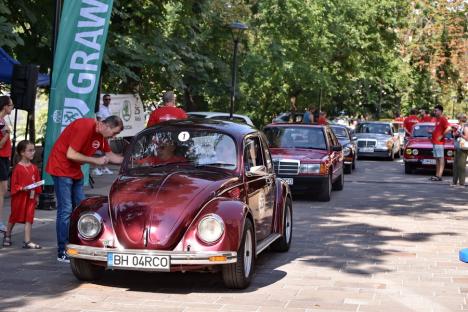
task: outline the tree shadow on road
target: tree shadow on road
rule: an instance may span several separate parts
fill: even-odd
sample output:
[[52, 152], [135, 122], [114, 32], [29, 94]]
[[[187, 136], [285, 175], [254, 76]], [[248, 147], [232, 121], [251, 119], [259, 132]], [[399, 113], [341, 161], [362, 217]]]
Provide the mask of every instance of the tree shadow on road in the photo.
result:
[[[377, 183], [346, 183], [347, 192], [332, 192], [332, 201], [327, 203], [311, 202], [304, 196], [295, 196], [295, 221], [292, 252], [288, 255], [289, 261], [298, 261], [319, 267], [324, 267], [347, 273], [368, 276], [377, 273], [393, 271], [395, 268], [385, 262], [385, 257], [390, 256], [408, 259], [416, 257], [415, 247], [422, 242], [456, 236], [457, 232], [452, 232], [436, 226], [430, 231], [419, 231], [416, 222], [433, 221], [435, 225], [438, 218], [463, 218], [457, 215], [467, 203], [468, 190], [452, 191], [446, 186], [442, 192], [439, 185], [410, 186], [403, 184], [391, 184], [383, 187]], [[434, 196], [434, 192], [441, 192], [439, 196]]]

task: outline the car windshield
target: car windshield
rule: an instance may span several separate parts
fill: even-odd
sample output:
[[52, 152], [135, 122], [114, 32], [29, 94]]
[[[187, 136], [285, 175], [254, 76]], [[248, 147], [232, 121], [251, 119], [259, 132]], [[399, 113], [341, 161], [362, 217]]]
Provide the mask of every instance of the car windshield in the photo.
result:
[[[435, 125], [418, 125], [418, 124], [413, 127], [412, 137], [425, 137], [423, 138], [431, 137], [431, 134], [435, 127]], [[452, 134], [453, 133], [449, 132], [445, 135], [445, 138], [449, 139], [453, 138]]]
[[382, 134], [391, 135], [391, 128], [389, 124], [371, 123], [362, 123], [357, 125], [356, 129], [356, 133], [369, 133]]
[[332, 126], [331, 127], [336, 136], [340, 138], [349, 138], [348, 135], [348, 133], [344, 127]]
[[317, 149], [327, 149], [325, 138], [322, 128], [302, 127], [269, 127], [265, 128], [264, 132], [267, 137], [270, 147], [275, 148], [294, 148]]
[[128, 160], [126, 161], [127, 169], [133, 169], [145, 167], [158, 167], [179, 164], [183, 164], [195, 166], [210, 166], [234, 170], [237, 166], [237, 152], [234, 140], [229, 136], [223, 133], [212, 131], [186, 129], [182, 130], [172, 129], [156, 128], [151, 131], [146, 131], [137, 137], [132, 146]]

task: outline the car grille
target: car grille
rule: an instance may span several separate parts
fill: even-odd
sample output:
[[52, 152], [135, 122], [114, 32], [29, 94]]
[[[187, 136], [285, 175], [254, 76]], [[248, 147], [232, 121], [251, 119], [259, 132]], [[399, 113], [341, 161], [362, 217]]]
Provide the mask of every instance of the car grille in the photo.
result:
[[275, 173], [279, 175], [298, 175], [300, 162], [297, 160], [274, 160], [273, 162], [275, 170]]
[[431, 149], [418, 149], [419, 154], [417, 155], [424, 156], [431, 156], [432, 158], [433, 154], [433, 150]]
[[364, 147], [375, 147], [376, 143], [376, 140], [358, 140], [357, 145], [359, 148]]

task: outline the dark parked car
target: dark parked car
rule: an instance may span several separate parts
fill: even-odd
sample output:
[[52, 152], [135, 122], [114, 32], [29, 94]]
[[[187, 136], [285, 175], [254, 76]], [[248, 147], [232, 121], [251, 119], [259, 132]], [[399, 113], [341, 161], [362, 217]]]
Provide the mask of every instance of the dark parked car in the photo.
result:
[[166, 122], [140, 132], [132, 141], [127, 151], [118, 177], [111, 187], [109, 196], [93, 197], [85, 200], [73, 211], [70, 224], [70, 242], [67, 246], [67, 253], [71, 259], [71, 268], [77, 279], [91, 281], [100, 277], [105, 269], [116, 270], [165, 271], [220, 270], [226, 286], [232, 288], [246, 288], [252, 279], [256, 256], [270, 246], [275, 251], [288, 251], [292, 236], [292, 202], [289, 187], [284, 181], [275, 176], [273, 164], [264, 134], [251, 126], [216, 120], [180, 120]]
[[341, 125], [334, 125], [336, 124], [330, 126], [332, 130], [338, 139], [340, 143], [343, 147], [344, 165], [344, 173], [351, 173], [356, 168], [357, 156], [357, 149], [356, 140], [357, 138], [352, 136], [351, 130], [347, 126]]
[[277, 175], [287, 182], [293, 191], [302, 192], [319, 191], [319, 200], [326, 201], [330, 201], [332, 188], [336, 190], [342, 190], [344, 185], [343, 158], [342, 147], [338, 140], [329, 126], [310, 125], [302, 124], [270, 124], [263, 129], [267, 137]]

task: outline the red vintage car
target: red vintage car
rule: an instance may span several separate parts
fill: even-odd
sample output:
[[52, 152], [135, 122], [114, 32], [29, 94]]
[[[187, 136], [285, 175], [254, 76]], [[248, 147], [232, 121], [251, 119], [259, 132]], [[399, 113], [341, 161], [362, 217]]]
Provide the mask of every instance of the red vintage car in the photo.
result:
[[232, 288], [244, 288], [248, 286], [253, 274], [256, 256], [270, 246], [275, 251], [287, 251], [290, 247], [292, 235], [292, 202], [289, 186], [275, 175], [273, 164], [264, 134], [250, 126], [215, 120], [186, 120], [166, 122], [142, 131], [132, 141], [128, 148], [118, 177], [111, 187], [109, 196], [95, 197], [84, 200], [72, 213], [70, 227], [70, 237], [66, 252], [71, 259], [71, 269], [79, 280], [93, 281], [100, 277], [106, 269], [115, 270], [172, 271], [204, 270], [221, 271], [225, 286]]
[[274, 164], [277, 175], [289, 184], [292, 190], [296, 192], [302, 192], [319, 191], [318, 199], [324, 201], [329, 201], [331, 198], [331, 190], [342, 190], [344, 185], [344, 159], [342, 146], [329, 126], [301, 124], [270, 124], [263, 129], [267, 137]]
[[[404, 154], [405, 174], [411, 174], [418, 168], [435, 168], [436, 161], [433, 155], [433, 145], [431, 141], [431, 134], [435, 126], [435, 123], [427, 122], [414, 124], [412, 136], [407, 141], [404, 150]], [[450, 132], [445, 136], [444, 148], [445, 168], [452, 169], [454, 152], [454, 143], [452, 133]]]

